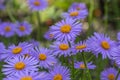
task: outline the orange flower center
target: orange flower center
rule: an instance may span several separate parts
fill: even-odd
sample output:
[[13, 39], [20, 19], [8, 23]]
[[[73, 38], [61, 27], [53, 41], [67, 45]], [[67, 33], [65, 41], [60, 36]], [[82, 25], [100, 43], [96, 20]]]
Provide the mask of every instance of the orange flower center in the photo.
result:
[[13, 54], [19, 54], [22, 50], [22, 48], [20, 47], [15, 47], [12, 51]]
[[63, 80], [62, 75], [60, 74], [58, 74], [54, 76], [53, 80]]
[[71, 11], [70, 16], [78, 16], [79, 12], [78, 14], [78, 11], [73, 11], [75, 12], [72, 12]]
[[40, 2], [37, 0], [34, 2], [35, 7], [36, 6], [40, 6]]
[[61, 50], [68, 50], [69, 48], [70, 47], [66, 44], [60, 44], [59, 47]]
[[87, 67], [83, 64], [80, 64], [80, 68], [84, 69], [85, 68]]
[[26, 77], [23, 77], [19, 80], [33, 80], [31, 76], [24, 76]]
[[20, 26], [19, 30], [20, 28], [20, 31], [25, 31], [25, 27], [24, 26]]
[[44, 54], [39, 54], [39, 59], [43, 61], [46, 60], [47, 56]]
[[21, 70], [25, 68], [25, 63], [23, 62], [17, 62], [14, 67], [16, 68], [14, 69]]
[[8, 32], [12, 29], [10, 28], [12, 27], [8, 26], [6, 28], [5, 26], [5, 31]]
[[115, 78], [114, 74], [109, 74], [108, 77], [109, 80], [115, 80]]
[[102, 41], [101, 44], [102, 48], [105, 48], [103, 49], [108, 50], [110, 47], [109, 43], [106, 41]]
[[71, 26], [66, 24], [66, 25], [61, 26], [60, 31], [64, 33], [69, 33], [71, 30]]
[[86, 48], [86, 45], [79, 45], [75, 47], [77, 48], [75, 49], [80, 50]]

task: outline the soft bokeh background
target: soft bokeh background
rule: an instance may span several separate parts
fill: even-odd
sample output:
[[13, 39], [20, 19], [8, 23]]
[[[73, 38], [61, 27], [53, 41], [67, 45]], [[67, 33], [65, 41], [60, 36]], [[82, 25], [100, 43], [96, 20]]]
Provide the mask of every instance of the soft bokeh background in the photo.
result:
[[[120, 0], [48, 0], [49, 4], [48, 8], [46, 10], [42, 11], [39, 12], [39, 16], [41, 25], [39, 25], [38, 20], [38, 16], [37, 12], [34, 12], [30, 10], [27, 4], [27, 0], [5, 0], [4, 4], [3, 2], [5, 8], [1, 10], [0, 11], [0, 22], [4, 22], [9, 21], [15, 23], [13, 22], [19, 21], [23, 21], [23, 20], [27, 21], [32, 24], [33, 28], [33, 31], [31, 35], [30, 36], [22, 37], [14, 36], [10, 38], [7, 38], [0, 36], [0, 41], [5, 43], [7, 45], [11, 43], [17, 43], [21, 41], [25, 41], [30, 39], [34, 39], [37, 40], [37, 36], [38, 36], [36, 32], [38, 31], [38, 27], [40, 27], [40, 33], [39, 35], [41, 44], [47, 46], [50, 42], [46, 40], [43, 36], [45, 33], [49, 28], [52, 25], [60, 20], [61, 20], [61, 13], [66, 12], [71, 4], [74, 2], [82, 2], [86, 3], [87, 6], [89, 11], [89, 14], [87, 18], [83, 23], [84, 30], [86, 35], [91, 35], [94, 31], [107, 33], [109, 35], [113, 38], [116, 39], [116, 35], [119, 30], [120, 32]], [[99, 67], [102, 67], [93, 71], [92, 72], [95, 78], [95, 80], [98, 80], [101, 70], [103, 70], [104, 67], [109, 65], [109, 64], [106, 59], [103, 61], [104, 63], [101, 62], [101, 59], [98, 60], [96, 60], [97, 65], [99, 65]], [[1, 76], [3, 76], [1, 73], [0, 75], [0, 80], [2, 80], [2, 78]], [[0, 67], [2, 67], [1, 64], [3, 63], [0, 63]]]

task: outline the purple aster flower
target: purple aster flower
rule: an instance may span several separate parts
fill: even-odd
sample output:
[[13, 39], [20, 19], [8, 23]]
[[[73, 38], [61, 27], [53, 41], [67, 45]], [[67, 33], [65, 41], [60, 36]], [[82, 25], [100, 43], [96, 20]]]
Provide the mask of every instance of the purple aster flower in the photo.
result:
[[16, 26], [12, 23], [8, 22], [5, 22], [1, 24], [0, 33], [2, 36], [9, 37], [13, 36], [15, 34], [15, 30]]
[[9, 59], [4, 62], [8, 63], [3, 65], [3, 69], [2, 70], [3, 74], [8, 75], [20, 74], [21, 73], [26, 71], [30, 72], [31, 71], [38, 71], [38, 68], [37, 70], [38, 64], [37, 66], [38, 62], [35, 58], [31, 57], [18, 56], [20, 57], [15, 57], [11, 59]]
[[[85, 69], [86, 67], [84, 63], [85, 62], [76, 62], [74, 65], [75, 68], [78, 69]], [[97, 67], [91, 63], [93, 62], [89, 62], [88, 64], [87, 62], [87, 68], [90, 69], [95, 69]]]
[[117, 46], [113, 48], [111, 54], [112, 58], [119, 67], [120, 67], [120, 46]]
[[84, 3], [76, 3], [76, 2], [72, 4], [69, 9], [75, 9], [79, 11], [86, 10], [87, 10], [86, 4]]
[[67, 41], [65, 42], [70, 41], [74, 41], [77, 35], [79, 35], [82, 29], [82, 24], [77, 22], [76, 21], [76, 20], [69, 18], [66, 19], [61, 21], [57, 23], [53, 26], [50, 27], [51, 34], [54, 34], [54, 38], [57, 40], [62, 41]]
[[52, 53], [51, 50], [50, 50], [46, 48], [44, 48], [36, 47], [35, 49], [31, 51], [31, 52], [35, 58], [39, 61], [39, 66], [42, 68], [49, 68], [53, 66], [54, 66], [55, 63], [57, 63], [57, 59], [52, 55], [50, 54]]
[[95, 35], [87, 39], [89, 40], [87, 40], [88, 48], [97, 56], [99, 53], [103, 55], [102, 56], [103, 59], [109, 57], [107, 58], [111, 58], [111, 54], [112, 48], [114, 48], [116, 46], [115, 42], [110, 39], [110, 37], [108, 37], [108, 36], [104, 34], [94, 32], [96, 33], [93, 34]]
[[40, 46], [40, 42], [33, 39], [32, 39], [28, 41], [28, 43], [33, 45], [33, 48], [38, 46], [39, 47]]
[[62, 16], [65, 18], [70, 18], [80, 20], [81, 19], [85, 19], [87, 17], [88, 13], [88, 11], [86, 10], [81, 10], [79, 11], [75, 9], [69, 9], [68, 12], [63, 13]]
[[[5, 79], [5, 80], [42, 80], [43, 76], [46, 74], [43, 75], [43, 73], [41, 74], [37, 72], [33, 72], [33, 71], [32, 72], [28, 72], [28, 71], [23, 72], [19, 74], [14, 75], [12, 77], [10, 76], [10, 77], [8, 77], [8, 79]], [[9, 79], [10, 78], [10, 79]]]
[[63, 56], [67, 57], [65, 56], [71, 56], [72, 54], [71, 53], [71, 49], [68, 43], [66, 42], [62, 42], [56, 41], [58, 42], [54, 42], [53, 45], [50, 46], [50, 48], [52, 51], [53, 55], [58, 56], [59, 56], [59, 57], [63, 55]]
[[16, 32], [18, 35], [18, 36], [22, 37], [23, 36], [30, 35], [32, 31], [32, 25], [25, 21], [20, 23], [18, 22], [16, 23], [17, 29], [16, 27]]
[[7, 51], [4, 44], [1, 42], [0, 41], [0, 60], [4, 59], [1, 57], [2, 54], [6, 54], [7, 52]]
[[89, 52], [89, 49], [87, 47], [88, 44], [86, 44], [86, 41], [81, 41], [76, 44], [73, 44], [72, 47], [72, 52], [75, 54], [79, 52], [84, 52], [82, 51], [86, 52]]
[[55, 35], [50, 33], [52, 32], [48, 31], [44, 34], [44, 38], [48, 40], [53, 40], [54, 36]]
[[49, 72], [48, 79], [46, 80], [71, 80], [70, 77], [70, 72], [68, 68], [63, 66], [57, 65], [59, 66], [55, 66], [54, 69]]
[[0, 0], [0, 10], [4, 10], [5, 9], [5, 5], [4, 4], [5, 0]]
[[[105, 70], [101, 72], [101, 80], [115, 80], [115, 78], [117, 74], [117, 70], [113, 68], [109, 68], [105, 69]], [[116, 80], [120, 80], [120, 76], [119, 78]]]
[[31, 10], [36, 11], [38, 11], [43, 10], [47, 8], [48, 4], [47, 0], [28, 0], [28, 4]]
[[28, 53], [29, 50], [31, 50], [32, 46], [33, 45], [25, 42], [21, 42], [23, 43], [19, 43], [17, 46], [15, 45], [14, 44], [9, 46], [6, 54], [4, 54], [0, 57], [5, 58], [7, 58], [5, 60], [10, 58], [14, 58], [14, 57], [23, 55], [24, 54]]

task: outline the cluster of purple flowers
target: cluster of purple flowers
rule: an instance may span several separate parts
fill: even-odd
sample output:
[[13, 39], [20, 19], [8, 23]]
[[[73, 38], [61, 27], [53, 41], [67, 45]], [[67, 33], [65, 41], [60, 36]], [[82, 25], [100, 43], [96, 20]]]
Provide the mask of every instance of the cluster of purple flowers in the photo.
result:
[[0, 25], [0, 35], [6, 37], [11, 37], [15, 35], [15, 34], [19, 36], [20, 37], [30, 35], [32, 31], [32, 25], [27, 22], [28, 21], [24, 21], [22, 22], [18, 22], [14, 23], [8, 22], [1, 22]]
[[[76, 42], [76, 38], [82, 33], [82, 24], [81, 20], [83, 20], [87, 17], [88, 13], [88, 11], [85, 4], [83, 3], [73, 3], [70, 7], [68, 11], [62, 14], [63, 19], [60, 21], [51, 26], [49, 30], [44, 36], [45, 38], [49, 40], [53, 40], [54, 42], [49, 48], [45, 48], [38, 44], [40, 43], [32, 40], [28, 42], [22, 42], [16, 45], [14, 44], [10, 45], [6, 48], [3, 43], [0, 43], [0, 60], [6, 62], [3, 66], [2, 71], [5, 76], [6, 77], [2, 80], [71, 80], [71, 67], [67, 66], [67, 67], [62, 65], [59, 59], [62, 57], [66, 58], [70, 58], [71, 56], [75, 56], [79, 57], [78, 54], [89, 54], [90, 52], [97, 57], [98, 57], [99, 53], [101, 55], [103, 59], [108, 58], [115, 61], [119, 68], [120, 66], [120, 43], [119, 45], [120, 39], [120, 34], [118, 34], [118, 42], [113, 40], [111, 40], [109, 36], [104, 34], [95, 32], [94, 35], [85, 40], [82, 40], [78, 42]], [[15, 24], [7, 22], [5, 22], [0, 24], [0, 35], [7, 37], [10, 37], [16, 34], [21, 37], [22, 36], [28, 35], [30, 34], [32, 30], [31, 26], [27, 21], [26, 23], [25, 21], [20, 23], [18, 22]], [[72, 63], [68, 61], [69, 66], [73, 65], [73, 68], [78, 69], [84, 70], [89, 69], [95, 69], [97, 65], [94, 65], [92, 61], [86, 61], [86, 62], [75, 59]], [[35, 11], [44, 10], [47, 6], [47, 0], [28, 0], [28, 3], [31, 10]], [[108, 68], [101, 72], [101, 80], [115, 80], [116, 77], [118, 72], [115, 68]], [[120, 77], [118, 74], [118, 80], [120, 79]]]

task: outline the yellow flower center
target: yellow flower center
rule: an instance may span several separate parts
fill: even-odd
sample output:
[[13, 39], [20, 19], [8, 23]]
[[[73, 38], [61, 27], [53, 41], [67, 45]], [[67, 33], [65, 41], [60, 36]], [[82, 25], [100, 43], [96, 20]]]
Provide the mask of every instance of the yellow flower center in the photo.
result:
[[19, 30], [20, 28], [20, 31], [25, 31], [25, 27], [24, 26], [20, 26]]
[[37, 0], [34, 2], [35, 7], [36, 6], [40, 6], [40, 2]]
[[83, 64], [80, 64], [80, 68], [84, 69], [85, 68], [87, 67]]
[[19, 54], [22, 50], [22, 48], [20, 47], [15, 47], [12, 51], [13, 54]]
[[108, 77], [109, 80], [115, 80], [115, 78], [114, 74], [109, 74]]
[[44, 54], [39, 54], [39, 59], [43, 61], [46, 60], [47, 56]]
[[62, 75], [60, 74], [56, 74], [58, 75], [55, 75], [53, 80], [63, 80]]
[[68, 50], [69, 46], [66, 44], [60, 44], [59, 47], [61, 50]]
[[20, 70], [24, 69], [25, 67], [25, 63], [23, 62], [18, 62], [14, 65], [15, 69]]
[[71, 26], [66, 24], [66, 25], [61, 26], [60, 31], [64, 33], [69, 33], [71, 30]]
[[11, 30], [11, 27], [7, 26], [6, 28], [5, 26], [5, 31], [8, 32]]
[[75, 47], [77, 48], [75, 49], [80, 50], [86, 48], [86, 45], [79, 45]]
[[75, 12], [72, 12], [71, 11], [70, 16], [78, 16], [79, 12], [78, 14], [78, 11], [73, 11]]
[[31, 76], [24, 76], [26, 77], [23, 77], [19, 80], [33, 80]]
[[102, 41], [101, 44], [102, 48], [106, 49], [107, 51], [110, 47], [110, 46], [108, 42], [106, 41]]

